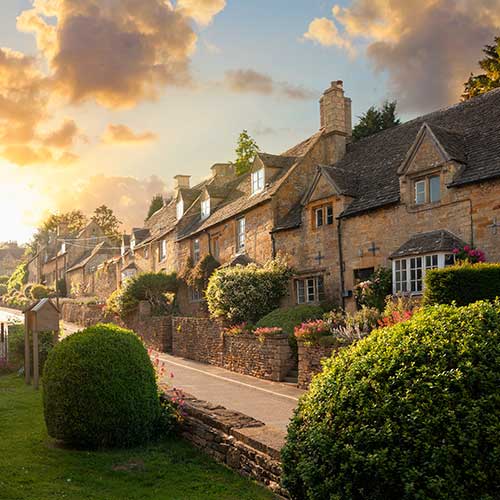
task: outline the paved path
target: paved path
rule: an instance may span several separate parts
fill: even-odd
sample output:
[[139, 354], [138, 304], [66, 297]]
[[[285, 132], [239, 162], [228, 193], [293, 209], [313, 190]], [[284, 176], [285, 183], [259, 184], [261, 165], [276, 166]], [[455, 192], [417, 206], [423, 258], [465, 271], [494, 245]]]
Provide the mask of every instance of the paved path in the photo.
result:
[[173, 372], [174, 378], [168, 383], [200, 399], [224, 406], [229, 409], [241, 412], [263, 422], [271, 427], [281, 431], [285, 431], [299, 398], [305, 392], [290, 384], [267, 381], [244, 375], [239, 374], [214, 366], [203, 364], [166, 354], [160, 352], [159, 356], [167, 370], [167, 374]]

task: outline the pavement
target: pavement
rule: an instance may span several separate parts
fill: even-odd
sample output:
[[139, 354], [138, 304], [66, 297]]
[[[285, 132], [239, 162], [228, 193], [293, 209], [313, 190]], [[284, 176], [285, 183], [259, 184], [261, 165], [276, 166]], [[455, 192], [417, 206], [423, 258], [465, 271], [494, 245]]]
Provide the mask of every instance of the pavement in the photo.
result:
[[[166, 378], [169, 385], [182, 390], [195, 397], [215, 404], [219, 404], [229, 409], [237, 411], [254, 418], [279, 431], [285, 432], [289, 421], [298, 402], [299, 397], [305, 392], [292, 384], [282, 383], [263, 380], [229, 371], [222, 368], [204, 364], [163, 353], [158, 353], [159, 358], [163, 362], [166, 369]], [[170, 379], [170, 373], [174, 375]]]

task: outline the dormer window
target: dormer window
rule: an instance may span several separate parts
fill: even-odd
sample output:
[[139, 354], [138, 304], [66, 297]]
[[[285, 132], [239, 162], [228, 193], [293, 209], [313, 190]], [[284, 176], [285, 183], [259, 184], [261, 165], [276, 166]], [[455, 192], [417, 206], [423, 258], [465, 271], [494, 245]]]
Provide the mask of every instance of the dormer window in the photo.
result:
[[201, 217], [202, 219], [206, 219], [210, 214], [210, 198], [207, 198], [201, 202]]
[[416, 205], [422, 205], [428, 203], [438, 203], [441, 199], [441, 183], [439, 175], [432, 175], [424, 178], [417, 179], [414, 183], [414, 191], [415, 195], [414, 200]]
[[254, 194], [263, 190], [264, 188], [264, 177], [265, 177], [263, 168], [251, 173], [252, 190], [252, 194]]
[[179, 220], [183, 217], [184, 211], [184, 206], [183, 199], [181, 198], [177, 201], [176, 210], [177, 220]]

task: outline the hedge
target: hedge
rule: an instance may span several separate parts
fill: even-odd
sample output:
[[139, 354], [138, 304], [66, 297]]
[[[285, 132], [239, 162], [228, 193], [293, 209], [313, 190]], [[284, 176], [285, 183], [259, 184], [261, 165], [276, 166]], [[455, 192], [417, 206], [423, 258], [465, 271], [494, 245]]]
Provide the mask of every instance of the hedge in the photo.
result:
[[289, 427], [287, 441], [282, 453], [285, 485], [295, 499], [370, 499], [374, 500], [427, 499], [475, 499], [492, 500], [500, 497], [500, 477], [498, 470], [500, 455], [500, 391], [498, 380], [500, 369], [500, 300], [493, 303], [479, 302], [462, 308], [449, 305], [432, 306], [417, 312], [411, 320], [372, 332], [368, 337], [326, 361], [323, 372], [314, 378], [309, 391], [301, 400]]
[[500, 264], [482, 263], [476, 264], [464, 264], [442, 269], [431, 270], [426, 273], [425, 283], [424, 302], [427, 304], [450, 304], [454, 302], [458, 305], [466, 305], [481, 300], [492, 300], [500, 296]]
[[161, 412], [155, 373], [146, 349], [138, 337], [132, 332], [113, 325], [97, 325], [65, 338], [50, 352], [43, 374], [43, 398], [45, 419], [49, 435], [78, 448], [127, 447], [147, 442], [152, 438], [160, 418]]

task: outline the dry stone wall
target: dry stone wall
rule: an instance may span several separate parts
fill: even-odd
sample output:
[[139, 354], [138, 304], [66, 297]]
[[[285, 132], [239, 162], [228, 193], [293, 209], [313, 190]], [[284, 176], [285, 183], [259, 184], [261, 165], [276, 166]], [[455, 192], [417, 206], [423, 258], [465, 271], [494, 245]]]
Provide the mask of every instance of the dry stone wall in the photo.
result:
[[326, 346], [307, 343], [303, 341], [298, 341], [298, 388], [307, 389], [314, 375], [322, 371], [322, 360], [330, 357], [337, 349], [333, 346]]

